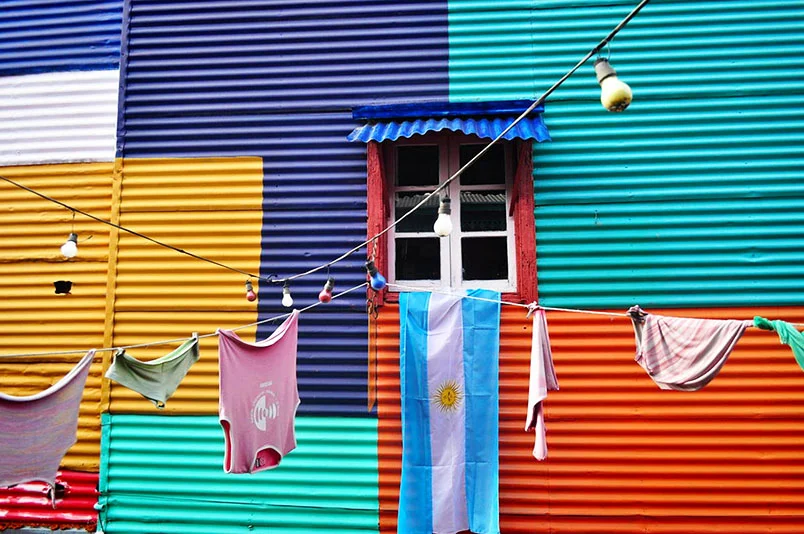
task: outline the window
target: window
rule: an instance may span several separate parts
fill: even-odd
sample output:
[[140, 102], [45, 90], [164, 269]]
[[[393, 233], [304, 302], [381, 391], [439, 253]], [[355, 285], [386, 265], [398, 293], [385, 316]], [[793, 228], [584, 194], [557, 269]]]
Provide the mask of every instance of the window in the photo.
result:
[[[486, 288], [512, 293], [517, 290], [515, 223], [511, 209], [514, 162], [514, 145], [508, 141], [496, 144], [458, 178], [448, 185], [439, 195], [448, 194], [451, 200], [453, 230], [448, 237], [437, 237], [433, 230], [439, 204], [439, 196], [435, 196], [390, 232], [388, 240], [388, 279], [403, 285], [425, 288], [448, 287], [453, 289]], [[387, 190], [389, 205], [386, 224], [391, 223], [406, 213], [471, 159], [488, 144], [488, 140], [457, 134], [431, 134], [395, 142], [386, 148]]]

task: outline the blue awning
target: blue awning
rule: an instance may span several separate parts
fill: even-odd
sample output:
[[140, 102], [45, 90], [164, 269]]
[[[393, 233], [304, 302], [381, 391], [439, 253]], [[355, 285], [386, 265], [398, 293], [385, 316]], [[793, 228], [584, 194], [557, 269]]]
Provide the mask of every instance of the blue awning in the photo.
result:
[[[524, 111], [531, 105], [531, 101], [508, 101], [451, 103], [429, 103], [359, 107], [353, 110], [353, 118], [368, 121], [366, 125], [356, 128], [348, 137], [348, 141], [390, 141], [422, 134], [446, 130], [468, 134], [491, 139], [495, 138], [511, 124]], [[519, 139], [528, 139], [540, 142], [550, 140], [550, 136], [542, 118], [543, 106], [539, 106], [526, 117], [515, 125], [503, 138], [508, 140]]]

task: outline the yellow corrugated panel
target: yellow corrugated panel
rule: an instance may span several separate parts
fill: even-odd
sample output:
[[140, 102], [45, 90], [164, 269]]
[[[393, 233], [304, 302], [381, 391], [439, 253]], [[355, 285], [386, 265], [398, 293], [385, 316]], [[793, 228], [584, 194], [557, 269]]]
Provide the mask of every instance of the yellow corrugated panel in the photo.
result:
[[[44, 262], [66, 263], [59, 250], [72, 229], [72, 213], [67, 209], [14, 186], [4, 181], [0, 181], [0, 237], [0, 262], [5, 263], [20, 260], [29, 260]], [[105, 219], [109, 219], [113, 162], [93, 163], [0, 167], [0, 175], [82, 210]], [[79, 237], [79, 255], [68, 263], [80, 263], [90, 261], [107, 261], [109, 227], [77, 214], [75, 220], [75, 230]]]
[[[62, 258], [59, 249], [73, 227], [71, 211], [4, 182], [0, 182], [0, 309], [4, 325], [0, 333], [0, 354], [74, 350], [85, 350], [103, 345], [106, 284], [110, 228], [77, 214], [74, 229], [79, 235], [79, 255], [70, 261]], [[0, 167], [0, 174], [44, 194], [105, 219], [109, 218], [114, 163], [93, 163]], [[77, 354], [68, 356], [41, 356], [0, 360], [0, 390], [11, 395], [28, 395], [44, 390], [64, 376], [82, 356]], [[100, 354], [90, 372], [81, 406], [77, 444], [68, 452], [62, 464], [64, 468], [97, 471], [99, 464], [100, 427], [99, 406], [101, 391]], [[53, 283], [56, 279], [73, 281], [72, 295], [55, 295]]]
[[[259, 274], [262, 222], [262, 158], [210, 158], [206, 159], [128, 159], [124, 162], [121, 213], [122, 225], [183, 249], [251, 273]], [[245, 276], [158, 246], [126, 233], [120, 233], [115, 311], [114, 346], [128, 345], [214, 332], [219, 327], [232, 327], [257, 321], [257, 304], [244, 299]], [[217, 338], [202, 339], [201, 356], [162, 413], [207, 414], [218, 413]], [[115, 413], [158, 413], [152, 404], [126, 388], [112, 383], [110, 410]], [[163, 356], [178, 344], [129, 350], [135, 358], [147, 360]], [[255, 328], [240, 332], [247, 339], [254, 340]]]

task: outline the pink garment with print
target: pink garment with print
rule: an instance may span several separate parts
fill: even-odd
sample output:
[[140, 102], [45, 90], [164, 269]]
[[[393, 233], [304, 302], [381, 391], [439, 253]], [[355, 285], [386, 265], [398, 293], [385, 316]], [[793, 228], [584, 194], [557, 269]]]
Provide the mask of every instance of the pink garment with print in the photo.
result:
[[532, 456], [539, 460], [544, 460], [547, 456], [546, 433], [544, 418], [543, 402], [546, 398], [548, 390], [559, 390], [558, 383], [554, 368], [545, 312], [543, 309], [536, 309], [533, 313], [533, 329], [528, 404], [525, 427], [526, 431], [535, 430], [535, 442]]
[[296, 365], [298, 330], [298, 311], [293, 311], [289, 318], [277, 328], [269, 338], [257, 343], [247, 343], [230, 330], [219, 330], [219, 353], [220, 387], [219, 419], [225, 434], [224, 471], [228, 473], [252, 473], [277, 467], [284, 456], [296, 447], [294, 424], [296, 411], [300, 401], [297, 390]]
[[642, 319], [632, 317], [637, 347], [636, 361], [649, 375], [660, 388], [684, 391], [696, 391], [708, 384], [718, 373], [746, 329], [751, 323], [747, 321], [680, 318], [647, 314]]
[[72, 370], [55, 384], [46, 390], [30, 396], [17, 397], [0, 393], [0, 473], [0, 487], [35, 481], [42, 481], [54, 486], [58, 469], [65, 454], [76, 441], [80, 404], [85, 384], [95, 351], [88, 352]]

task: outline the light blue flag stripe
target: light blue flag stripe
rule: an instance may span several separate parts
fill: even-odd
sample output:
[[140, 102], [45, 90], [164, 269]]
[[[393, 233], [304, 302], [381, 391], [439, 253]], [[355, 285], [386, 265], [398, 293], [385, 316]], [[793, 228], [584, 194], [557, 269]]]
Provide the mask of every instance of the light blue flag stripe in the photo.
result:
[[[466, 495], [470, 529], [477, 534], [496, 534], [500, 532], [499, 521], [499, 452], [498, 448], [499, 392], [498, 379], [500, 335], [500, 303], [465, 298], [462, 302], [464, 343], [464, 372], [467, 391], [466, 402]], [[468, 295], [496, 301], [500, 300], [500, 293], [486, 290], [469, 290]]]
[[403, 450], [398, 521], [398, 532], [409, 534], [432, 534], [432, 461], [429, 434], [430, 422], [426, 356], [420, 360], [420, 365], [416, 365], [416, 354], [427, 356], [427, 348], [429, 293], [401, 293], [400, 298], [400, 378], [403, 403], [401, 413]]

